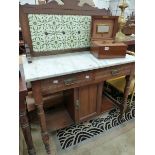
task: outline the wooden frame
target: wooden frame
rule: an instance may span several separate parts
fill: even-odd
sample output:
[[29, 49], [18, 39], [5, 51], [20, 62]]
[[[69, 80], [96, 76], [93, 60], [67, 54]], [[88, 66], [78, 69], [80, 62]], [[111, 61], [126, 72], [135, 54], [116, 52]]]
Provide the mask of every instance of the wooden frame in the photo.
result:
[[70, 49], [62, 50], [55, 50], [51, 52], [52, 51], [34, 52], [33, 50], [31, 36], [30, 31], [28, 18], [28, 14], [44, 14], [71, 15], [80, 15], [91, 16], [98, 15], [103, 16], [103, 15], [107, 16], [111, 15], [111, 13], [109, 9], [108, 10], [104, 9], [100, 9], [92, 7], [86, 4], [85, 3], [83, 7], [78, 6], [78, 0], [76, 1], [64, 0], [64, 5], [58, 5], [57, 2], [53, 1], [46, 4], [40, 5], [27, 5], [29, 4], [21, 5], [19, 7], [19, 13], [20, 23], [23, 35], [24, 42], [29, 46], [30, 50], [30, 56], [38, 56], [51, 55], [61, 53], [66, 53], [71, 52], [88, 50], [89, 48]]
[[[126, 77], [126, 82], [124, 91], [123, 102], [122, 104], [116, 101], [114, 103], [120, 110], [120, 116], [122, 117], [124, 112], [127, 110], [127, 99], [129, 91], [129, 87], [134, 74], [134, 68], [135, 62], [130, 62], [132, 63], [123, 64], [121, 65], [111, 66], [104, 68], [97, 69], [92, 71], [93, 73], [93, 79], [89, 81], [88, 79], [87, 83], [85, 80], [78, 83], [70, 83], [70, 85], [60, 85], [62, 84], [58, 82], [57, 87], [53, 87], [53, 86], [49, 88], [48, 92], [52, 93], [67, 90], [67, 91], [64, 96], [65, 96], [65, 105], [68, 112], [66, 115], [66, 110], [59, 109], [57, 112], [50, 115], [47, 116], [51, 118], [54, 123], [47, 123], [46, 122], [45, 113], [43, 107], [43, 87], [47, 87], [47, 82], [49, 86], [50, 85], [54, 85], [52, 83], [53, 78], [55, 81], [55, 78], [59, 80], [61, 78], [65, 80], [67, 75], [67, 79], [72, 76], [74, 75], [72, 74], [61, 76], [35, 81], [32, 82], [32, 89], [39, 118], [43, 142], [45, 146], [47, 153], [50, 154], [49, 136], [47, 130], [49, 124], [50, 128], [52, 124], [52, 128], [55, 129], [62, 128], [72, 123], [73, 121], [77, 123], [89, 119], [93, 116], [95, 116], [112, 108], [113, 102], [110, 100], [104, 95], [102, 95], [103, 89], [103, 82], [109, 79], [114, 78], [125, 75]], [[80, 115], [80, 105], [84, 105], [83, 103], [88, 103], [89, 99], [85, 99], [85, 97], [91, 97], [90, 100], [94, 98], [98, 99], [94, 102], [96, 106], [96, 109], [90, 108], [93, 109], [90, 113], [85, 112], [90, 109], [86, 107], [81, 107], [85, 110], [84, 115]], [[75, 78], [76, 77], [80, 74], [85, 74], [83, 71], [82, 73], [78, 73], [74, 74]], [[91, 71], [87, 71], [86, 75], [87, 74]], [[95, 87], [90, 89], [91, 86]], [[69, 94], [68, 90], [71, 90]], [[57, 120], [58, 121], [53, 121], [53, 120]], [[93, 108], [92, 104], [91, 105]], [[81, 101], [82, 98], [82, 102]]]
[[[115, 36], [117, 31], [118, 31], [118, 16], [93, 16], [92, 19], [92, 25], [91, 34], [92, 34], [91, 36], [92, 40], [99, 40], [97, 39], [101, 40], [102, 39], [107, 40], [107, 38], [105, 38], [101, 35], [103, 34], [107, 34], [105, 33], [97, 33], [96, 28], [93, 26], [102, 24], [105, 25], [110, 26], [110, 24], [105, 22], [107, 21], [105, 20], [109, 20], [113, 21], [113, 25], [114, 23], [112, 31], [112, 36], [108, 39], [114, 39]], [[100, 34], [101, 36], [102, 37], [95, 36], [94, 34], [96, 33], [97, 35]], [[97, 23], [98, 22], [100, 23]], [[102, 22], [104, 23], [101, 23]]]
[[[118, 58], [125, 57], [126, 53], [127, 45], [124, 43], [115, 43], [115, 37], [116, 33], [118, 30], [118, 16], [92, 16], [92, 23], [91, 40], [91, 53], [96, 57], [100, 59], [114, 58]], [[105, 25], [109, 26], [109, 31], [105, 33], [106, 32], [100, 33], [99, 34], [96, 30], [98, 26], [98, 25]]]
[[[96, 27], [96, 33], [105, 34], [103, 33], [108, 33], [109, 31], [109, 25], [107, 24], [97, 24]], [[108, 31], [104, 30], [104, 32], [99, 32], [99, 25], [100, 27], [103, 26], [108, 27]]]

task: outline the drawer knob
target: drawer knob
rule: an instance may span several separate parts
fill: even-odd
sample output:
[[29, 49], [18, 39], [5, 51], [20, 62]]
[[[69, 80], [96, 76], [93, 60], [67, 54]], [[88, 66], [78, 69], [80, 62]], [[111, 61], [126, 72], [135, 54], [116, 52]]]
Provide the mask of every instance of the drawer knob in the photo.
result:
[[85, 76], [86, 79], [90, 79], [90, 76], [88, 75]]
[[112, 76], [113, 75], [115, 75], [119, 74], [119, 70], [115, 69], [111, 71]]
[[53, 84], [58, 84], [58, 80], [53, 80]]

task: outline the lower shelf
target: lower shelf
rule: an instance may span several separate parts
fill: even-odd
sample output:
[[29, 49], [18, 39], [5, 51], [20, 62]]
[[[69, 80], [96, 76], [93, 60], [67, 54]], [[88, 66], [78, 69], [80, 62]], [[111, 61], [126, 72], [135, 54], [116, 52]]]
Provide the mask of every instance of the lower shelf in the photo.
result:
[[[65, 127], [69, 126], [74, 123], [64, 104], [61, 104], [54, 106], [51, 108], [47, 108], [49, 109], [45, 110], [46, 122], [48, 131], [50, 132], [55, 131], [59, 129], [61, 129]], [[107, 112], [108, 111], [114, 107], [114, 104], [112, 100], [107, 97], [108, 96], [103, 95], [102, 98], [101, 113]], [[39, 124], [38, 117], [36, 112], [36, 110], [34, 114], [34, 112], [29, 112], [33, 115], [30, 115], [30, 119], [31, 123], [38, 124]]]
[[112, 100], [107, 97], [108, 96], [103, 95], [102, 99], [101, 112], [101, 113], [111, 110], [114, 106], [115, 108], [115, 106]]
[[73, 122], [73, 121], [70, 116], [67, 110], [64, 106], [65, 105], [61, 105], [59, 106], [58, 106], [47, 111], [46, 113], [46, 117], [47, 127], [48, 131], [55, 131], [62, 128], [66, 127], [74, 123]]
[[[59, 105], [58, 105], [51, 108], [47, 108], [49, 109], [45, 110], [45, 114], [46, 120], [47, 130], [50, 132], [55, 131], [59, 129], [61, 129], [65, 127], [69, 126], [74, 123], [67, 110], [63, 104]], [[39, 125], [39, 121], [38, 116], [36, 111], [31, 111], [33, 112], [29, 112], [29, 117], [30, 123], [34, 124]]]

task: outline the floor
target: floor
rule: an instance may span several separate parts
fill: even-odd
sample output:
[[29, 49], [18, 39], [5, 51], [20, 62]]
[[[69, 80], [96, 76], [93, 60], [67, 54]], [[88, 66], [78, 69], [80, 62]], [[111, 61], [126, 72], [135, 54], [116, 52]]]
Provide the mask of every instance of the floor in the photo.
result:
[[[50, 142], [52, 153], [52, 155], [134, 155], [135, 153], [135, 133], [134, 120], [131, 120], [124, 124], [122, 124], [118, 127], [112, 129], [105, 134], [100, 135], [93, 138], [78, 145], [63, 151], [61, 150], [58, 142], [54, 133], [51, 134], [50, 138]], [[37, 155], [46, 155], [46, 154], [41, 138], [38, 127], [32, 125], [32, 135]], [[24, 153], [19, 155], [27, 155], [26, 145], [25, 144], [21, 147], [23, 147]]]

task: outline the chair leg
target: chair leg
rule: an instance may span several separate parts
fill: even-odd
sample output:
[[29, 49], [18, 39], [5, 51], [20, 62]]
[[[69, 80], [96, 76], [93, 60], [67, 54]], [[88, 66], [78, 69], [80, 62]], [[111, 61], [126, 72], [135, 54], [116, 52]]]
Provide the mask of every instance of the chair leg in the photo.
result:
[[129, 93], [130, 86], [133, 76], [131, 75], [127, 75], [126, 78], [126, 82], [124, 91], [123, 102], [123, 109], [121, 113], [123, 114], [127, 109], [127, 101]]

